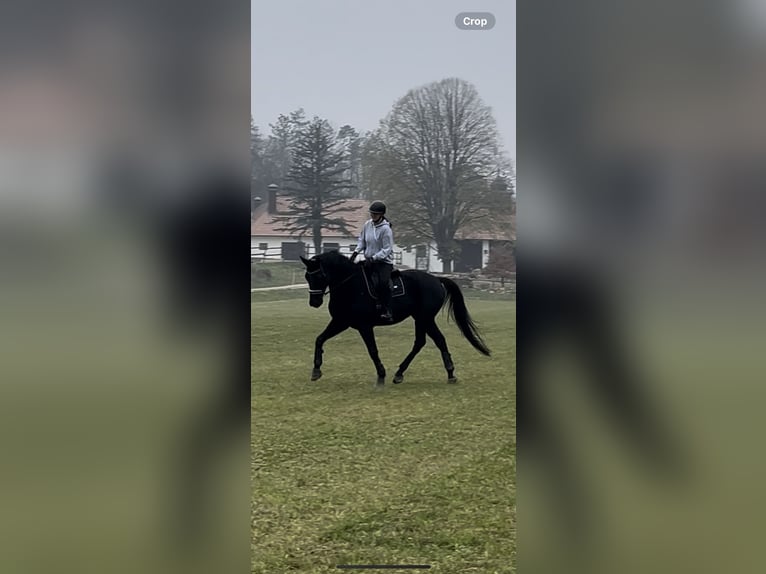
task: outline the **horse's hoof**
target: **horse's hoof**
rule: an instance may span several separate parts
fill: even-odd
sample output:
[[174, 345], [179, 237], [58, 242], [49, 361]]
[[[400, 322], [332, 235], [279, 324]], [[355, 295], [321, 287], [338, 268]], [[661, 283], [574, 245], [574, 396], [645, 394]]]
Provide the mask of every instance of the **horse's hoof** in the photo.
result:
[[393, 378], [393, 383], [395, 384], [399, 384], [403, 382], [403, 374], [395, 374], [395, 375]]
[[315, 381], [321, 378], [322, 374], [321, 370], [319, 369], [312, 369], [311, 381]]
[[450, 377], [447, 382], [449, 383], [447, 384], [456, 384], [458, 381], [459, 380], [455, 377]]
[[385, 380], [384, 378], [378, 378], [375, 384], [376, 391], [377, 390], [381, 390], [384, 388]]

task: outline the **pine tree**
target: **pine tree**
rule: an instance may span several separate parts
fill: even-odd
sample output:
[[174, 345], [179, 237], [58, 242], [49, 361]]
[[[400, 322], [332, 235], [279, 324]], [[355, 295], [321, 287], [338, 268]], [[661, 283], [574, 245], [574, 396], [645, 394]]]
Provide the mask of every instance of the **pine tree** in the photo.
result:
[[349, 166], [347, 149], [338, 138], [328, 121], [315, 116], [312, 121], [305, 124], [297, 132], [291, 151], [292, 162], [283, 187], [290, 204], [274, 219], [282, 224], [280, 230], [288, 231], [295, 235], [310, 234], [317, 254], [321, 252], [323, 230], [333, 230], [353, 235], [342, 214], [353, 209], [343, 206], [352, 184], [348, 174]]

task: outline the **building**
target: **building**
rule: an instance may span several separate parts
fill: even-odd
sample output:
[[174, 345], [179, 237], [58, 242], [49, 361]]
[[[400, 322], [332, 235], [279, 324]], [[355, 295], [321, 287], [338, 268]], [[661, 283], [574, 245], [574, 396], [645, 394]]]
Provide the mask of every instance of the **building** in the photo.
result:
[[[290, 232], [279, 229], [284, 224], [274, 221], [274, 217], [287, 209], [288, 203], [286, 199], [277, 196], [277, 191], [271, 188], [266, 202], [258, 203], [251, 216], [251, 258], [288, 261], [298, 260], [300, 256], [313, 257], [315, 249], [311, 235], [295, 236]], [[369, 215], [367, 211], [369, 204], [366, 200], [348, 199], [344, 205], [353, 209], [343, 215], [352, 233], [350, 236], [335, 230], [322, 229], [323, 251], [338, 249], [343, 253], [350, 255], [356, 246], [358, 234]]]
[[[473, 229], [466, 230], [457, 234], [456, 240], [460, 248], [460, 252], [453, 262], [452, 268], [453, 272], [462, 273], [484, 268], [488, 263], [493, 248], [501, 244], [515, 241], [515, 218], [510, 216], [507, 223], [499, 226], [497, 231], [483, 231], [477, 226]], [[431, 242], [402, 249], [401, 265], [406, 267], [438, 272], [442, 271], [442, 261], [438, 258], [436, 244]]]
[[[300, 256], [311, 257], [315, 252], [312, 235], [296, 236], [290, 232], [278, 229], [284, 225], [274, 221], [274, 217], [287, 209], [287, 199], [278, 197], [276, 189], [271, 188], [266, 202], [259, 202], [251, 215], [251, 258], [256, 260], [297, 261]], [[466, 272], [486, 267], [493, 245], [515, 239], [514, 226], [510, 218], [508, 225], [501, 226], [501, 231], [492, 233], [478, 229], [465, 231], [456, 238], [461, 247], [461, 253], [453, 263], [453, 271]], [[356, 246], [359, 231], [368, 217], [368, 200], [348, 199], [344, 205], [353, 209], [343, 214], [353, 234], [349, 235], [331, 230], [322, 230], [322, 251], [337, 249], [350, 256]], [[396, 267], [418, 269], [439, 273], [442, 269], [435, 243], [424, 242], [423, 244], [404, 247], [394, 245], [394, 259]]]

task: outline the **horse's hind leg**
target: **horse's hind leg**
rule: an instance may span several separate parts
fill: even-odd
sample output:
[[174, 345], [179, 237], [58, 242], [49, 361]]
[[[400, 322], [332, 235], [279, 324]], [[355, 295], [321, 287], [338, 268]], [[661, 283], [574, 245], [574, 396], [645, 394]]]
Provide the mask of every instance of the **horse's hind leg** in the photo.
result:
[[376, 388], [382, 388], [385, 381], [386, 371], [380, 359], [374, 335], [373, 327], [360, 328], [359, 331], [365, 343], [370, 357], [375, 365], [377, 373], [377, 377]]
[[426, 328], [427, 333], [434, 342], [441, 353], [444, 366], [448, 376], [448, 383], [457, 383], [457, 379], [454, 375], [454, 365], [446, 343], [446, 339], [438, 327], [435, 322], [431, 322]]
[[400, 365], [394, 375], [393, 382], [397, 384], [403, 382], [403, 375], [415, 357], [425, 345], [426, 341], [426, 330], [422, 322], [416, 321], [415, 326], [416, 331], [415, 336], [415, 340], [411, 351]]

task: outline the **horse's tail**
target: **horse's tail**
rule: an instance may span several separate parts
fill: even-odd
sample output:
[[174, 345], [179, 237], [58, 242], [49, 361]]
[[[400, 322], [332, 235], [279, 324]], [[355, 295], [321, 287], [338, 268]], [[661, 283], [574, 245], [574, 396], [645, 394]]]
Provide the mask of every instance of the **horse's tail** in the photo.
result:
[[448, 302], [448, 311], [450, 315], [457, 324], [462, 334], [470, 343], [473, 347], [486, 356], [490, 356], [490, 351], [483, 340], [467, 309], [464, 298], [459, 285], [449, 278], [439, 276], [439, 280], [445, 288], [447, 295], [445, 302]]

